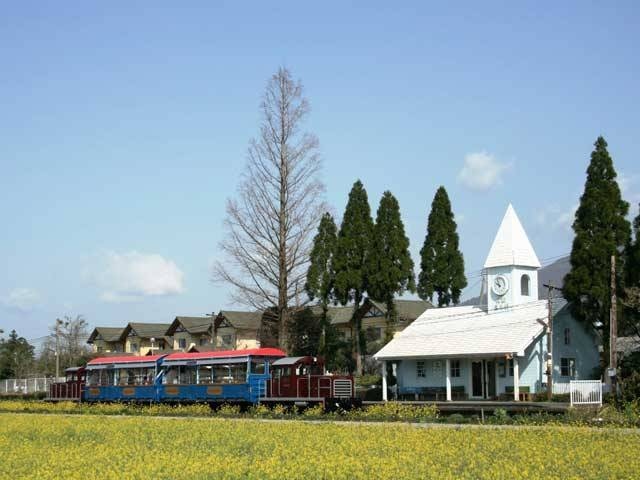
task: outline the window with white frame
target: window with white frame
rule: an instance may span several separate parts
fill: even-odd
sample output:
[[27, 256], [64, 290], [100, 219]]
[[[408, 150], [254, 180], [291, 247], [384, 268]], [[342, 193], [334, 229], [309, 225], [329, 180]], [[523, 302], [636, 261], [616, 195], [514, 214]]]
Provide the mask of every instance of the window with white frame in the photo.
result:
[[521, 276], [521, 295], [524, 296], [529, 296], [530, 294], [530, 278], [527, 274]]
[[453, 377], [460, 377], [460, 360], [451, 360], [450, 363], [450, 376]]
[[571, 336], [570, 327], [569, 329], [568, 327], [564, 329], [564, 344], [566, 345], [570, 345], [571, 343]]
[[421, 378], [425, 378], [426, 374], [425, 361], [417, 361], [416, 364], [416, 373], [417, 377]]
[[560, 372], [561, 376], [566, 377], [574, 378], [576, 373], [575, 368], [575, 358], [561, 358], [560, 365]]
[[181, 338], [179, 339], [178, 340], [178, 346], [181, 350], [182, 349], [186, 348], [186, 338]]
[[514, 375], [514, 359], [512, 358], [508, 360], [509, 370], [509, 376], [513, 377]]

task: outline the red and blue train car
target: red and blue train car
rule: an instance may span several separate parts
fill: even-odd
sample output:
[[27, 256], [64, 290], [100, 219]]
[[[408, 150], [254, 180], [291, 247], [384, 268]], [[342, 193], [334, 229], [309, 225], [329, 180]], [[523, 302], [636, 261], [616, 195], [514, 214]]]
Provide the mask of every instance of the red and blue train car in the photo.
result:
[[[283, 351], [273, 348], [255, 348], [257, 349], [185, 353], [179, 352], [163, 355], [102, 357], [91, 360], [73, 379], [73, 391], [79, 401], [92, 402], [112, 402], [116, 401], [162, 403], [182, 403], [205, 402], [210, 404], [231, 403], [255, 404], [260, 402], [305, 405], [321, 403], [332, 406], [349, 406], [355, 403], [353, 376], [326, 375], [322, 360], [315, 357], [287, 357]], [[62, 400], [61, 392], [67, 394], [70, 387], [57, 384], [51, 387], [49, 400]]]

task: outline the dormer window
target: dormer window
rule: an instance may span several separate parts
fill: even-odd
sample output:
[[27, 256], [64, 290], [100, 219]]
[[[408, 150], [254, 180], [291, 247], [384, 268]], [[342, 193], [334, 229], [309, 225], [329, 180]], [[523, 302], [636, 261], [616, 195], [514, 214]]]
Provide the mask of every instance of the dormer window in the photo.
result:
[[521, 276], [521, 295], [524, 296], [529, 296], [530, 294], [530, 278], [527, 274]]

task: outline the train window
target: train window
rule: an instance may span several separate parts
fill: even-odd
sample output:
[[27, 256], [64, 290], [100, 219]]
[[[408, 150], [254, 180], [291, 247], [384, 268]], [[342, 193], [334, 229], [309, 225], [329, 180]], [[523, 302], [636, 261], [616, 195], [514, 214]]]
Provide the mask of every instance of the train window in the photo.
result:
[[90, 370], [88, 373], [86, 382], [88, 386], [95, 385], [100, 385], [100, 374], [101, 370]]
[[198, 368], [198, 384], [208, 384], [213, 383], [214, 377], [214, 371], [212, 365], [200, 365]]
[[260, 374], [264, 374], [265, 372], [265, 366], [264, 362], [251, 361], [251, 373]]

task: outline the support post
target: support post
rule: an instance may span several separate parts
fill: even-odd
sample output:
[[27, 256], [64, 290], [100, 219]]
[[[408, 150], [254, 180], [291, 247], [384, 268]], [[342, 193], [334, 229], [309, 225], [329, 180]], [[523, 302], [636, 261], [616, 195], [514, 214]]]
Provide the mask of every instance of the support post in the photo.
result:
[[387, 400], [388, 402], [387, 387], [387, 362], [383, 360], [382, 365], [382, 373], [381, 371], [382, 379], [382, 400], [386, 402]]
[[617, 357], [616, 353], [617, 333], [617, 311], [616, 278], [616, 259], [615, 255], [611, 255], [611, 268], [610, 293], [611, 297], [610, 314], [610, 343], [609, 347], [610, 353], [609, 365], [610, 369], [609, 375], [611, 380], [611, 393], [617, 397]]
[[450, 365], [450, 360], [448, 357], [445, 362], [446, 378], [446, 400], [451, 402], [452, 398], [451, 384]]
[[553, 286], [550, 281], [548, 288], [548, 299], [547, 297], [548, 306], [547, 341], [547, 400], [550, 402], [552, 398], [553, 390], [553, 339], [553, 315], [552, 294]]
[[518, 360], [516, 355], [513, 355], [513, 363], [514, 381], [513, 379], [514, 385], [514, 401], [519, 401], [519, 371]]

